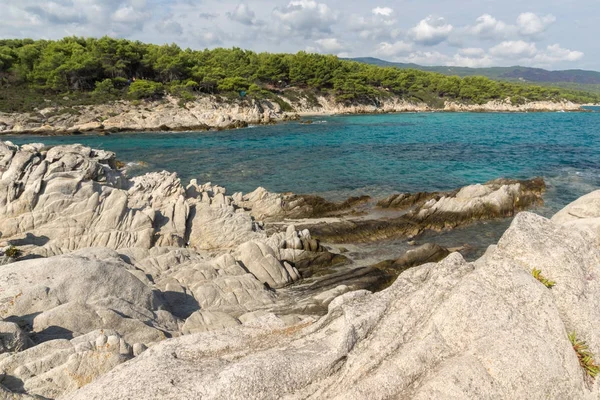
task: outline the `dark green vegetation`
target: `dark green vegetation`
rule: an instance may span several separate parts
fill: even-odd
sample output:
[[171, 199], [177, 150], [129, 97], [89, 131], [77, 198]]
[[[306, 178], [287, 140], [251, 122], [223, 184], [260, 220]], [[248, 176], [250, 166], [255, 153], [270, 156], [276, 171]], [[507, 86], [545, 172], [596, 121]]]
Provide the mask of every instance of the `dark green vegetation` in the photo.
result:
[[9, 248], [4, 251], [4, 255], [5, 255], [11, 258], [18, 258], [22, 254], [21, 250], [20, 250], [14, 246], [10, 246]]
[[600, 72], [594, 71], [579, 70], [575, 69], [573, 70], [551, 71], [539, 68], [522, 67], [518, 66], [510, 67], [473, 68], [467, 67], [443, 66], [423, 66], [411, 63], [399, 63], [391, 62], [369, 57], [357, 58], [350, 60], [374, 65], [388, 67], [395, 67], [403, 69], [416, 69], [431, 72], [436, 72], [448, 75], [454, 75], [462, 77], [479, 75], [488, 77], [492, 79], [517, 79], [532, 82], [560, 83], [558, 82], [585, 84], [600, 84]]
[[353, 103], [376, 103], [385, 97], [398, 96], [408, 100], [425, 102], [433, 106], [442, 106], [445, 99], [473, 104], [510, 97], [514, 105], [528, 101], [565, 99], [581, 103], [600, 101], [599, 95], [575, 91], [493, 81], [484, 77], [459, 77], [408, 69], [382, 67], [338, 59], [334, 56], [311, 54], [300, 52], [294, 55], [284, 54], [255, 53], [237, 48], [196, 51], [188, 49], [183, 50], [174, 44], [161, 46], [105, 37], [99, 39], [70, 37], [58, 41], [0, 40], [0, 111], [28, 111], [48, 105], [69, 106], [102, 103], [125, 98], [136, 100], [153, 98], [157, 99], [167, 94], [179, 97], [181, 106], [202, 94], [219, 94], [232, 98], [242, 91], [252, 98], [269, 98], [284, 104], [275, 94], [293, 99], [300, 89], [310, 97], [319, 94], [334, 96], [338, 102]]
[[544, 86], [551, 86], [574, 90], [585, 91], [596, 93], [600, 93], [600, 72], [574, 69], [573, 70], [551, 71], [539, 68], [521, 67], [520, 66], [508, 67], [472, 68], [466, 67], [444, 66], [426, 66], [410, 63], [400, 63], [390, 62], [370, 57], [350, 59], [354, 61], [385, 67], [394, 67], [402, 69], [415, 69], [423, 71], [440, 73], [445, 75], [462, 77], [473, 76], [484, 76], [494, 80], [502, 80], [517, 83], [533, 83]]

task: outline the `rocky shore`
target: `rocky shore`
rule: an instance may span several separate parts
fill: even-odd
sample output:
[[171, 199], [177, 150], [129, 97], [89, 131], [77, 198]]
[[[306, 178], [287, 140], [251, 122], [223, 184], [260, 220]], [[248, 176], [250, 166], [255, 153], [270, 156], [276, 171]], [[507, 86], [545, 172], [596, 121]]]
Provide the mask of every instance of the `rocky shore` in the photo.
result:
[[188, 102], [184, 105], [171, 96], [159, 101], [149, 101], [139, 102], [119, 101], [109, 104], [89, 106], [63, 107], [50, 107], [29, 113], [0, 113], [0, 134], [29, 134], [62, 135], [77, 134], [89, 132], [104, 133], [124, 131], [201, 131], [243, 128], [249, 125], [268, 124], [294, 119], [309, 115], [358, 114], [437, 111], [458, 112], [522, 112], [545, 111], [581, 111], [580, 105], [570, 102], [532, 102], [521, 105], [513, 105], [509, 99], [502, 101], [494, 101], [481, 105], [471, 105], [445, 102], [443, 108], [433, 108], [423, 103], [415, 103], [392, 97], [375, 101], [369, 104], [343, 105], [331, 98], [323, 96], [304, 96], [300, 94], [293, 101], [282, 95], [277, 100], [229, 99], [216, 96], [197, 97], [195, 101]]
[[[113, 399], [392, 398], [598, 398], [599, 384], [583, 369], [568, 334], [586, 342], [592, 355], [600, 359], [600, 190], [583, 197], [549, 219], [522, 210], [543, 202], [544, 180], [498, 180], [445, 193], [401, 193], [385, 199], [355, 198], [336, 204], [315, 196], [270, 193], [264, 189], [228, 195], [226, 189], [215, 184], [182, 183], [176, 175], [164, 171], [130, 178], [117, 167], [115, 154], [79, 145], [47, 147], [41, 144], [19, 146], [0, 141], [0, 309], [0, 399]], [[517, 215], [499, 242], [475, 262], [466, 262], [459, 251], [430, 244], [416, 247], [398, 259], [357, 267], [350, 258], [336, 251], [340, 244], [400, 237], [407, 239], [427, 230], [446, 230], [483, 220]], [[555, 284], [550, 288], [531, 274], [535, 268]]]

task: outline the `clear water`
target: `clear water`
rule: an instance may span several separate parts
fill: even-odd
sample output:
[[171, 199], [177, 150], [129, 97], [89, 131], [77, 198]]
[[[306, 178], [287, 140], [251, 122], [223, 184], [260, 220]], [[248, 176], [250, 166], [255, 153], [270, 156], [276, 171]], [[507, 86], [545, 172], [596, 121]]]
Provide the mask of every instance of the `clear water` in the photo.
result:
[[587, 110], [595, 111], [596, 112], [600, 112], [600, 106], [583, 106], [582, 108], [586, 109]]
[[521, 178], [544, 176], [551, 186], [547, 199], [549, 213], [600, 185], [600, 113], [429, 113], [323, 117], [315, 118], [313, 124], [290, 123], [219, 132], [151, 133], [128, 133], [105, 136], [90, 135], [68, 136], [5, 136], [3, 140], [10, 140], [18, 144], [36, 141], [49, 145], [79, 143], [116, 152], [119, 159], [126, 162], [145, 162], [146, 166], [132, 169], [130, 173], [141, 173], [152, 170], [176, 171], [185, 182], [195, 177], [200, 182], [212, 182], [227, 187], [230, 193], [237, 191], [249, 192], [260, 186], [276, 192], [316, 193], [331, 199], [341, 199], [352, 195], [367, 194], [378, 197], [397, 192], [447, 190], [500, 177]]
[[[432, 113], [321, 117], [313, 118], [314, 124], [290, 123], [219, 132], [197, 133], [128, 133], [105, 136], [88, 135], [55, 137], [25, 136], [3, 136], [16, 143], [42, 142], [48, 145], [79, 143], [116, 152], [119, 159], [126, 162], [145, 162], [146, 166], [130, 170], [132, 174], [155, 170], [176, 171], [185, 181], [195, 177], [201, 182], [212, 181], [228, 188], [230, 193], [237, 191], [249, 192], [260, 186], [276, 192], [316, 193], [335, 200], [365, 193], [378, 198], [394, 192], [448, 190], [501, 177], [520, 178], [544, 176], [549, 186], [545, 206], [534, 211], [548, 216], [580, 196], [600, 187], [600, 112], [584, 113]], [[419, 242], [433, 241], [451, 247], [469, 244], [474, 249], [465, 255], [473, 260], [490, 244], [495, 243], [510, 222], [505, 220], [483, 223], [442, 234], [426, 234]], [[363, 263], [400, 256], [409, 247], [404, 239], [350, 248], [354, 259]]]

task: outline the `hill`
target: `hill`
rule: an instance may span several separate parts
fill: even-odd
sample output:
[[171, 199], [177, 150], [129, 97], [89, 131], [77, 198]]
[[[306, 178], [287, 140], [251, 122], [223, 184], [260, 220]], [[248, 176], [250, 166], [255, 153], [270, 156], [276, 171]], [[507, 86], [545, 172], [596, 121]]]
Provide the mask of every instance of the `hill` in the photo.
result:
[[596, 93], [600, 93], [600, 72], [594, 71], [576, 69], [551, 71], [539, 68], [524, 67], [520, 66], [506, 67], [473, 68], [467, 67], [445, 66], [424, 66], [412, 63], [405, 63], [391, 62], [371, 57], [346, 59], [349, 60], [384, 67], [393, 67], [403, 69], [415, 69], [423, 71], [439, 73], [446, 75], [463, 77], [472, 76], [483, 76], [495, 80], [501, 80], [516, 83], [533, 83], [543, 86], [549, 86]]
[[285, 109], [287, 103], [281, 101], [279, 95], [283, 93], [293, 97], [293, 89], [312, 92], [316, 95], [329, 97], [342, 104], [375, 104], [392, 97], [424, 103], [435, 108], [443, 108], [447, 101], [465, 104], [484, 104], [490, 101], [509, 99], [514, 104], [522, 104], [533, 101], [559, 101], [566, 100], [578, 103], [600, 103], [600, 95], [570, 89], [561, 89], [468, 76], [461, 78], [436, 71], [422, 71], [415, 68], [401, 69], [339, 59], [335, 56], [305, 53], [287, 54], [257, 53], [237, 48], [196, 51], [181, 48], [174, 44], [161, 46], [122, 39], [68, 37], [58, 41], [24, 39], [0, 40], [0, 111], [10, 112], [29, 111], [67, 100], [75, 105], [98, 104], [126, 98], [134, 100], [157, 99], [167, 94], [180, 98], [182, 106], [200, 96], [219, 94], [237, 98], [247, 96], [257, 99], [270, 99], [279, 103]]

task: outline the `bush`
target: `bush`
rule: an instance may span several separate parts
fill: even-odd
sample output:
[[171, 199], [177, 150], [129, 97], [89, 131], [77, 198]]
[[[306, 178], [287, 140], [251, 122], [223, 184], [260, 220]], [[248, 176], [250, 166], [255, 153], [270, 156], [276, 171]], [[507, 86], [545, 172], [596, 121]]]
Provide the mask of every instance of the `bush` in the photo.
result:
[[95, 96], [99, 96], [103, 97], [108, 96], [113, 94], [115, 90], [113, 82], [111, 79], [105, 79], [105, 80], [98, 82], [95, 83], [95, 88], [92, 93]]
[[174, 96], [180, 98], [178, 103], [180, 107], [184, 107], [187, 102], [194, 101], [196, 98], [192, 92], [192, 91], [197, 85], [194, 81], [189, 81], [184, 84], [180, 84], [176, 83], [170, 85], [169, 89], [169, 93]]
[[4, 251], [4, 254], [9, 257], [12, 258], [17, 258], [22, 254], [21, 250], [20, 250], [14, 246], [10, 246], [9, 248]]
[[130, 97], [137, 100], [144, 99], [156, 98], [160, 97], [164, 95], [164, 88], [162, 84], [157, 82], [150, 81], [138, 79], [130, 85], [128, 92]]
[[112, 79], [113, 85], [116, 89], [124, 89], [128, 84], [128, 80], [124, 78], [120, 77], [117, 77]]

